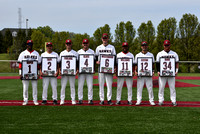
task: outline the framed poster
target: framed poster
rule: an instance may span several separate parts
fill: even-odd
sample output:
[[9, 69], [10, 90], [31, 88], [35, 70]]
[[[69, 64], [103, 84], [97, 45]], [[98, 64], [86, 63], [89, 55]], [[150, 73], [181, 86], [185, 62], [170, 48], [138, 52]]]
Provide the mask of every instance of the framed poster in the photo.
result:
[[66, 76], [71, 75], [76, 75], [76, 62], [77, 60], [75, 56], [61, 56], [61, 75], [68, 75]]
[[161, 57], [160, 60], [160, 76], [171, 77], [169, 76], [174, 77], [175, 75], [175, 58], [173, 57]]
[[55, 75], [57, 71], [57, 58], [55, 57], [42, 57], [42, 69], [43, 77], [55, 77]]
[[149, 77], [153, 76], [153, 58], [151, 57], [138, 57], [137, 60], [137, 68], [138, 76], [141, 77]]
[[88, 74], [94, 73], [94, 55], [92, 54], [80, 54], [79, 57], [79, 73], [90, 73]]
[[125, 58], [117, 58], [118, 68], [118, 70], [117, 75], [120, 76], [133, 76], [133, 70], [132, 72], [133, 68], [133, 58], [123, 57]]
[[37, 75], [38, 71], [37, 66], [38, 62], [35, 60], [27, 61], [29, 60], [23, 60], [22, 63], [22, 80], [37, 80]]
[[113, 55], [100, 55], [100, 69], [99, 67], [100, 71], [98, 72], [103, 73], [108, 73], [113, 74], [114, 72], [114, 68], [115, 56]]

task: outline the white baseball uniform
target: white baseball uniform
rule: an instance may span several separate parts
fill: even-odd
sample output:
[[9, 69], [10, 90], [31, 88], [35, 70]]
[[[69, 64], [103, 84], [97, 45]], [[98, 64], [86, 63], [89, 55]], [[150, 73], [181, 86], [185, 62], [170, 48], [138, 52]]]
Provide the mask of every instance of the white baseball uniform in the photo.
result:
[[[75, 76], [62, 76], [61, 79], [61, 97], [60, 95], [61, 101], [64, 101], [65, 99], [65, 89], [68, 81], [69, 81], [71, 92], [71, 100], [74, 101], [75, 101]], [[78, 53], [76, 51], [72, 50], [68, 52], [69, 51], [65, 50], [60, 53], [60, 58], [61, 60], [61, 56], [75, 56], [78, 61]]]
[[[159, 91], [158, 95], [159, 101], [161, 104], [164, 100], [164, 89], [167, 81], [170, 89], [170, 98], [173, 104], [174, 103], [176, 102], [176, 97], [175, 82], [175, 77], [159, 77]], [[175, 52], [171, 50], [168, 52], [167, 52], [163, 50], [164, 51], [159, 52], [156, 57], [156, 62], [160, 62], [160, 57], [163, 57], [170, 56], [175, 58], [175, 62], [179, 62], [179, 58], [176, 52]]]
[[[121, 101], [121, 97], [122, 89], [125, 79], [126, 81], [126, 83], [128, 91], [127, 94], [128, 92], [128, 101], [132, 101], [132, 94], [133, 78], [131, 77], [120, 77], [122, 76], [118, 77], [117, 82], [117, 95], [116, 99], [117, 101]], [[117, 54], [117, 58], [128, 57], [133, 59], [133, 64], [134, 62], [134, 55], [131, 53], [130, 52], [126, 53], [121, 52]]]
[[[43, 77], [43, 91], [42, 98], [43, 100], [47, 100], [47, 94], [49, 83], [49, 82], [51, 83], [52, 91], [52, 98], [53, 100], [57, 100], [57, 78], [55, 77]], [[47, 53], [49, 52], [45, 52], [41, 54], [41, 58], [44, 57], [53, 57], [57, 58], [57, 63], [61, 62], [60, 61], [60, 59], [57, 53], [55, 52]]]
[[[88, 100], [93, 100], [93, 74], [79, 74], [78, 79], [78, 98], [79, 100], [83, 100], [83, 88], [85, 80], [86, 80], [88, 89]], [[93, 54], [94, 56], [94, 51], [91, 49], [87, 49], [89, 50], [85, 51], [82, 49], [81, 48], [78, 52], [78, 54]]]
[[[28, 93], [29, 81], [31, 81], [32, 85], [32, 89], [33, 101], [36, 102], [37, 102], [37, 80], [22, 80], [23, 86], [23, 99], [24, 101], [28, 101]], [[38, 65], [39, 64], [41, 63], [41, 59], [38, 52], [34, 50], [30, 52], [28, 50], [24, 50], [26, 51], [21, 52], [18, 58], [18, 62], [21, 63], [22, 63], [23, 60], [27, 60], [29, 61], [34, 60], [38, 61]]]
[[[142, 99], [142, 93], [144, 85], [145, 82], [146, 84], [146, 85], [149, 95], [149, 100], [150, 104], [152, 102], [154, 102], [154, 98], [153, 89], [152, 77], [137, 77], [137, 102], [140, 103], [141, 103]], [[141, 52], [137, 54], [135, 58], [135, 62], [137, 65], [137, 58], [140, 57], [152, 57], [152, 60], [154, 64], [154, 55], [152, 53], [148, 52], [145, 54]]]
[[[112, 90], [113, 76], [112, 74], [100, 73], [99, 74], [99, 90], [100, 88], [99, 92], [100, 100], [103, 101], [104, 101], [104, 83], [106, 79], [107, 91], [107, 100], [110, 101], [112, 96]], [[105, 46], [102, 44], [100, 45], [96, 48], [96, 56], [98, 56], [98, 61], [100, 61], [100, 56], [101, 54], [112, 55], [116, 55], [115, 47], [114, 46], [109, 44], [106, 46]]]

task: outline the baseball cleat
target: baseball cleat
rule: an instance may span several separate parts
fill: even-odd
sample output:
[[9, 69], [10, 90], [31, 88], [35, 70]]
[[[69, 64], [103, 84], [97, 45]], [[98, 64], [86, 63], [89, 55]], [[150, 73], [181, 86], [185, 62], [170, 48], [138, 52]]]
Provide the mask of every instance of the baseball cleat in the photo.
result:
[[44, 105], [48, 104], [47, 103], [47, 100], [43, 100], [41, 104]]
[[21, 104], [23, 105], [27, 105], [28, 103], [28, 101], [25, 101]]
[[113, 105], [112, 101], [110, 99], [107, 103], [110, 105]]
[[57, 102], [57, 100], [53, 100], [53, 104], [55, 105], [59, 104]]
[[153, 102], [150, 102], [151, 107], [152, 106], [153, 106], [157, 105]]
[[142, 105], [140, 104], [142, 103], [137, 101], [135, 105], [137, 106]]
[[163, 104], [163, 102], [159, 102], [159, 105], [162, 106]]
[[99, 105], [100, 103], [100, 105], [104, 105], [104, 101], [100, 101]]
[[118, 101], [117, 100], [116, 105], [120, 105], [121, 103], [122, 102]]
[[80, 99], [78, 103], [79, 105], [83, 104], [83, 101], [81, 100]]
[[132, 105], [133, 104], [132, 101], [128, 101], [128, 105]]
[[74, 100], [72, 100], [72, 105], [75, 105], [76, 103], [76, 101]]
[[64, 100], [61, 100], [60, 105], [64, 105]]
[[94, 104], [92, 100], [89, 100], [88, 104], [93, 105]]
[[36, 101], [35, 100], [34, 105], [38, 105], [40, 104]]
[[174, 106], [177, 106], [177, 103], [176, 102], [172, 102], [173, 107]]

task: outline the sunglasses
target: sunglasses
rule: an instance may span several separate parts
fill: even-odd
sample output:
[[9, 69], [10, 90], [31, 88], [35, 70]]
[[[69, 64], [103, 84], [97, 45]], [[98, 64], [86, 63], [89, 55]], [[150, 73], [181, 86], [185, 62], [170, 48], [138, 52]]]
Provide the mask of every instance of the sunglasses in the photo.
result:
[[26, 45], [33, 45], [33, 43], [29, 43]]
[[48, 45], [45, 47], [52, 47], [52, 45]]
[[71, 45], [71, 43], [66, 43], [66, 45]]
[[167, 46], [171, 46], [169, 45], [163, 45], [167, 47]]

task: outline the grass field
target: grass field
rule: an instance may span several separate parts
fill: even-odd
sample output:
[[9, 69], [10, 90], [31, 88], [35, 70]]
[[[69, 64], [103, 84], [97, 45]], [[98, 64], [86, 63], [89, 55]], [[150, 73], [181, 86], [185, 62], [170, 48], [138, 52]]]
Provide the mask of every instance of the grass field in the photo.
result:
[[[75, 105], [77, 106], [0, 106], [0, 132], [3, 133], [200, 133], [200, 108], [186, 107], [138, 107], [134, 106], [130, 107], [126, 106], [81, 106]], [[20, 80], [0, 80], [0, 100], [22, 100], [22, 84]], [[199, 87], [186, 87], [184, 88], [176, 88], [177, 94], [177, 101], [200, 101], [200, 91]], [[38, 80], [38, 99], [42, 100], [42, 80]], [[200, 85], [200, 80], [177, 80], [184, 82]], [[99, 100], [98, 91], [99, 91], [98, 87], [94, 87], [94, 100]], [[126, 88], [123, 88], [122, 95], [122, 100], [127, 100], [127, 92]], [[68, 85], [66, 88], [66, 100], [70, 100], [70, 90]], [[148, 96], [146, 88], [143, 91], [143, 100], [148, 101]], [[165, 100], [169, 102], [169, 89], [165, 88]], [[116, 100], [116, 87], [113, 87], [113, 93], [112, 100]], [[87, 100], [87, 88], [85, 84], [84, 89], [84, 100]], [[158, 88], [154, 88], [155, 101], [157, 101]], [[136, 88], [133, 88], [133, 100], [136, 100]], [[58, 100], [60, 95], [60, 80], [58, 80]], [[51, 100], [51, 88], [48, 89], [48, 99]], [[29, 100], [32, 100], [31, 88], [29, 88]], [[98, 83], [98, 79], [94, 79], [94, 83]], [[76, 79], [76, 90], [78, 85]], [[199, 74], [195, 74], [195, 76], [200, 76]], [[3, 75], [9, 75], [8, 73]], [[188, 74], [184, 74], [186, 77]]]

